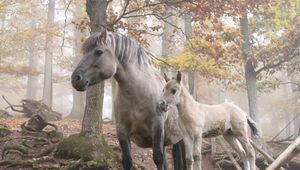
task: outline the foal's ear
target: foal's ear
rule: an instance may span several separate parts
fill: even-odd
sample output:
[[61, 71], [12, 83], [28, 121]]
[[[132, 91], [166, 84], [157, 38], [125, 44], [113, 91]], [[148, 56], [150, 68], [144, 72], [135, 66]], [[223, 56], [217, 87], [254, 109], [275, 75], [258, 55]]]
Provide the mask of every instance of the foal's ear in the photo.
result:
[[98, 37], [97, 44], [98, 45], [106, 45], [107, 44], [107, 40], [108, 34], [106, 29], [102, 31]]
[[170, 80], [167, 75], [168, 74], [164, 73], [164, 78], [167, 83], [169, 80]]
[[177, 74], [177, 79], [176, 79], [179, 84], [181, 81], [182, 75], [180, 71], [178, 71]]

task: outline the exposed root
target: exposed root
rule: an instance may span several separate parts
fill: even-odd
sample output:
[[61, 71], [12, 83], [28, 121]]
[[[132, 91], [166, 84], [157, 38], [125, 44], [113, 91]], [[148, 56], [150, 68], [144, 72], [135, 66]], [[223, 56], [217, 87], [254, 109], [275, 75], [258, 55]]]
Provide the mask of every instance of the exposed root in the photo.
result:
[[[43, 157], [36, 158], [24, 160], [4, 160], [0, 161], [0, 166], [13, 167], [18, 167], [16, 166], [24, 167], [28, 167], [37, 168], [42, 166], [39, 164], [47, 162], [57, 163], [53, 157], [45, 156]], [[59, 166], [56, 166], [56, 168], [54, 166], [48, 167], [52, 169], [59, 169]]]

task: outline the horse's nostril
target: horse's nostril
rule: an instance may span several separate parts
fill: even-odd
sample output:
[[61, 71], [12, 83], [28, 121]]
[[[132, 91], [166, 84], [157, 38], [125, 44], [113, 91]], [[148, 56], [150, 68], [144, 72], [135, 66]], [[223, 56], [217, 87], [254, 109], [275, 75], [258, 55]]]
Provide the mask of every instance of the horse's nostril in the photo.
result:
[[78, 74], [78, 75], [75, 76], [75, 81], [77, 82], [82, 80], [82, 76]]
[[162, 106], [166, 106], [166, 102], [165, 101], [161, 101], [160, 104]]

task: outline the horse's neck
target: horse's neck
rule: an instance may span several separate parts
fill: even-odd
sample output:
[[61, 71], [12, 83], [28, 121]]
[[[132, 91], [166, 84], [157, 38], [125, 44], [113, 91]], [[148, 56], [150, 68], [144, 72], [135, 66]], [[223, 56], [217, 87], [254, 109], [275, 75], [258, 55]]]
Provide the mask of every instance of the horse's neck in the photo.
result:
[[182, 85], [182, 90], [180, 96], [180, 103], [179, 103], [176, 105], [178, 109], [180, 117], [181, 116], [189, 116], [190, 114], [190, 112], [192, 112], [198, 104], [194, 99], [187, 89], [183, 86]]
[[114, 77], [117, 81], [119, 85], [120, 90], [123, 94], [125, 92], [129, 95], [134, 95], [141, 96], [146, 95], [150, 93], [155, 93], [155, 95], [148, 95], [151, 96], [159, 96], [159, 92], [163, 91], [162, 90], [162, 85], [161, 81], [159, 81], [155, 71], [151, 66], [142, 68], [142, 69], [134, 65], [130, 65], [124, 66], [120, 64], [118, 67], [118, 70]]

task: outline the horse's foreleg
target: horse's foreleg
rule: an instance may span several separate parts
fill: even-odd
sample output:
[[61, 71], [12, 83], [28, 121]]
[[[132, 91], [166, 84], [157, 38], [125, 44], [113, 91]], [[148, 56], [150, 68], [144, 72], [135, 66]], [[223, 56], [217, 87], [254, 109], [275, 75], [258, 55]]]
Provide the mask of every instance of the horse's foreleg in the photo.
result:
[[241, 144], [234, 135], [228, 134], [224, 134], [223, 136], [224, 138], [231, 146], [239, 155], [242, 160], [243, 164], [244, 170], [250, 170], [249, 161], [248, 161], [246, 153]]
[[152, 129], [153, 135], [152, 134], [153, 146], [153, 160], [156, 165], [158, 170], [163, 170], [164, 166], [164, 161], [165, 163], [164, 156], [164, 120], [162, 116], [158, 116], [154, 121]]
[[202, 155], [201, 151], [202, 143], [202, 133], [201, 136], [199, 136], [195, 137], [194, 142], [194, 153], [193, 155], [195, 166], [197, 169], [197, 170], [201, 170], [202, 169], [201, 165]]
[[166, 157], [166, 147], [164, 146], [163, 150], [163, 154], [164, 158], [163, 157], [164, 160], [164, 164], [163, 162], [164, 166], [164, 170], [167, 170], [168, 169]]
[[118, 129], [117, 127], [117, 135], [118, 139], [122, 152], [122, 165], [124, 170], [131, 170], [132, 166], [132, 160], [130, 152], [130, 140], [128, 134], [129, 133], [124, 132], [124, 129]]

